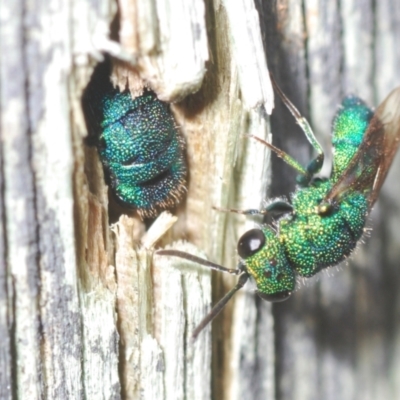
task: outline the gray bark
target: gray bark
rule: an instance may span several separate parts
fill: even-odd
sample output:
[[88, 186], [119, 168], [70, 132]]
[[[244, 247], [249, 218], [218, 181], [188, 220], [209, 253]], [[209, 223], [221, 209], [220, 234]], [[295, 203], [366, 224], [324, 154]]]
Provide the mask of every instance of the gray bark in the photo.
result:
[[[152, 255], [155, 247], [174, 246], [234, 269], [237, 263], [236, 244], [239, 237], [260, 221], [214, 210], [213, 206], [238, 209], [259, 208], [267, 196], [288, 196], [294, 189], [295, 172], [267, 152], [260, 144], [242, 137], [248, 133], [269, 139], [271, 130], [274, 143], [305, 165], [313, 155], [303, 134], [278, 100], [271, 121], [267, 118], [274, 104], [267, 68], [271, 70], [286, 94], [309, 120], [329, 156], [331, 120], [343, 95], [351, 91], [375, 106], [400, 82], [400, 8], [396, 0], [336, 2], [288, 1], [271, 2], [247, 0], [235, 1], [119, 1], [119, 33], [115, 29], [116, 6], [115, 2], [60, 1], [52, 4], [29, 1], [0, 2], [0, 222], [0, 398], [175, 399], [399, 399], [399, 276], [400, 242], [398, 156], [368, 224], [374, 228], [347, 263], [306, 282], [287, 302], [272, 306], [255, 297], [251, 283], [238, 293], [209, 329], [192, 345], [190, 337], [195, 326], [221, 296], [234, 285], [236, 278], [215, 273], [181, 260]], [[177, 219], [165, 213], [148, 231], [138, 216], [111, 203], [96, 150], [85, 144], [86, 129], [80, 99], [96, 63], [102, 60], [104, 51], [114, 57], [113, 82], [137, 94], [145, 84], [151, 86], [163, 100], [170, 101], [178, 125], [185, 138], [190, 175], [187, 196], [176, 211]]]

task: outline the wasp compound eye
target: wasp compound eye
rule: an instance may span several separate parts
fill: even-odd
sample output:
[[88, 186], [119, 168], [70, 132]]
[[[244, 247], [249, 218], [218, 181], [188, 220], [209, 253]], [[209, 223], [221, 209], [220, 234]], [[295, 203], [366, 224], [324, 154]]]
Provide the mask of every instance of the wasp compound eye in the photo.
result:
[[266, 239], [264, 234], [262, 230], [258, 229], [253, 229], [243, 234], [238, 243], [238, 248], [237, 246], [239, 256], [244, 259], [250, 257], [259, 251], [265, 244]]
[[264, 300], [271, 302], [281, 302], [286, 300], [291, 296], [292, 292], [290, 291], [284, 291], [270, 294], [266, 294], [259, 291], [256, 291], [257, 295]]

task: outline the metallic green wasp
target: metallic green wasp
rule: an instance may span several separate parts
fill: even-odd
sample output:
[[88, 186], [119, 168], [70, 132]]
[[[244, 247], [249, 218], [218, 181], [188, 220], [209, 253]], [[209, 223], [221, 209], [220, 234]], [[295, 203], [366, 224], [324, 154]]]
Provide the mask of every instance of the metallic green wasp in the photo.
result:
[[237, 213], [266, 215], [278, 212], [281, 216], [272, 224], [248, 231], [239, 240], [237, 249], [240, 259], [237, 269], [229, 269], [183, 252], [172, 250], [159, 250], [157, 254], [184, 258], [216, 270], [238, 275], [239, 279], [235, 287], [226, 294], [203, 320], [192, 334], [194, 338], [219, 313], [236, 291], [240, 289], [251, 276], [257, 286], [257, 294], [264, 299], [273, 302], [286, 300], [295, 289], [296, 276], [311, 277], [323, 269], [338, 264], [351, 254], [364, 232], [367, 217], [377, 197], [396, 152], [400, 141], [400, 87], [392, 91], [374, 113], [356, 96], [347, 96], [343, 101], [333, 121], [333, 166], [330, 178], [323, 179], [314, 177], [321, 169], [324, 159], [324, 154], [308, 123], [282, 92], [275, 82], [273, 82], [276, 90], [318, 154], [305, 168], [287, 154], [259, 138], [252, 137], [267, 146], [286, 162], [298, 171], [298, 187], [291, 197], [291, 202], [273, 201], [263, 210], [229, 210]]

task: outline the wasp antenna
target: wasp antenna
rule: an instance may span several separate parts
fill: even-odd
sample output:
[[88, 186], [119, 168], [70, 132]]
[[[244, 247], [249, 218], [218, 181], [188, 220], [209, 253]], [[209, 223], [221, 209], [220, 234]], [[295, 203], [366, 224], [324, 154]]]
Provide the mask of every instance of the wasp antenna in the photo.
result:
[[204, 318], [195, 329], [193, 332], [191, 340], [192, 340], [192, 344], [196, 340], [198, 336], [205, 327], [219, 314], [236, 292], [242, 288], [249, 278], [248, 274], [244, 272], [239, 277], [237, 284], [227, 293], [218, 302], [212, 309]]
[[227, 273], [234, 275], [239, 275], [242, 271], [239, 269], [230, 269], [204, 259], [182, 251], [170, 249], [171, 250], [166, 250], [162, 249], [164, 250], [159, 250], [154, 253], [158, 255], [171, 256], [181, 258], [198, 264], [209, 268], [215, 270], [222, 272]]

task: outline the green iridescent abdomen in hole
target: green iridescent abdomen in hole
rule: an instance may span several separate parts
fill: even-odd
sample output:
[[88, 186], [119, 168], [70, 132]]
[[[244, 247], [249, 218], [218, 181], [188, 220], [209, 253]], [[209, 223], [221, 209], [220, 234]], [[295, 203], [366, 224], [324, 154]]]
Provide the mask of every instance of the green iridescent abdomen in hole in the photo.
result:
[[371, 110], [362, 100], [355, 96], [350, 95], [344, 98], [338, 111], [333, 121], [332, 139], [333, 153], [333, 160], [332, 181], [337, 181], [349, 165], [350, 161], [358, 150], [361, 144], [369, 123], [373, 115]]
[[[183, 188], [186, 171], [182, 149], [182, 144], [176, 130], [174, 121], [167, 105], [159, 101], [151, 91], [133, 100], [129, 92], [126, 91], [122, 93], [116, 92], [106, 95], [103, 100], [104, 113], [105, 117], [102, 123], [103, 132], [100, 137], [99, 153], [104, 164], [110, 174], [111, 184], [118, 198], [127, 205], [135, 207], [145, 214], [150, 213], [155, 209], [166, 208], [173, 205], [175, 198], [179, 196]], [[121, 107], [121, 103], [129, 105]]]
[[176, 128], [175, 123], [168, 104], [160, 101], [152, 91], [145, 91], [143, 95], [132, 99], [130, 92], [126, 90], [122, 92], [112, 87], [108, 77], [103, 75], [102, 80], [95, 75], [88, 87], [84, 98], [86, 112], [90, 127], [96, 137], [96, 142], [109, 184], [118, 201], [128, 207], [136, 209], [142, 217], [155, 217], [161, 210], [171, 208], [177, 204], [185, 191], [186, 167], [183, 150], [184, 146], [182, 138]]
[[318, 205], [332, 187], [332, 183], [328, 181], [295, 191], [292, 200], [295, 213], [279, 221], [279, 239], [284, 248], [290, 264], [299, 275], [307, 277], [312, 276], [324, 268], [338, 264], [354, 250], [358, 241], [362, 236], [368, 212], [368, 203], [366, 197], [358, 192], [351, 192], [338, 204], [334, 206], [326, 215], [318, 213]]

